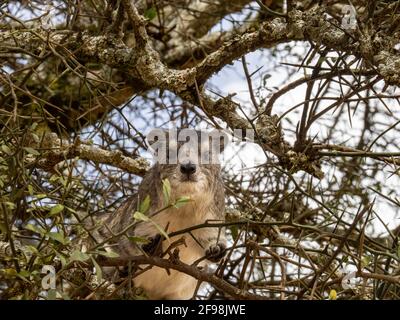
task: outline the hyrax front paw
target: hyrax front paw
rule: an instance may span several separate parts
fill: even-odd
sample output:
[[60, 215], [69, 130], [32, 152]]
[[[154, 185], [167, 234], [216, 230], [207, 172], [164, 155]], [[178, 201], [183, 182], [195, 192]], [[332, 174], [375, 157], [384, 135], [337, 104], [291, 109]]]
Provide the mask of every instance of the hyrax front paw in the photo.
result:
[[142, 250], [146, 253], [150, 255], [154, 255], [158, 252], [161, 247], [162, 238], [160, 234], [157, 234], [156, 236], [149, 238], [149, 242], [143, 245], [142, 246]]
[[222, 243], [219, 243], [212, 245], [207, 249], [205, 253], [208, 260], [212, 262], [217, 262], [219, 261], [225, 256], [226, 252], [226, 245]]

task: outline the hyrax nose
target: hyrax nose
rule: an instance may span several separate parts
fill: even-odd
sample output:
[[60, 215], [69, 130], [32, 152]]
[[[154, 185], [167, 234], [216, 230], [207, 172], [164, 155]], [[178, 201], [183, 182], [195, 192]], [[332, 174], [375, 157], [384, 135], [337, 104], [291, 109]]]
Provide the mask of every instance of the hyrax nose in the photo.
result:
[[183, 164], [180, 165], [180, 169], [181, 173], [185, 174], [190, 175], [194, 173], [195, 173], [196, 169], [196, 165], [190, 162]]

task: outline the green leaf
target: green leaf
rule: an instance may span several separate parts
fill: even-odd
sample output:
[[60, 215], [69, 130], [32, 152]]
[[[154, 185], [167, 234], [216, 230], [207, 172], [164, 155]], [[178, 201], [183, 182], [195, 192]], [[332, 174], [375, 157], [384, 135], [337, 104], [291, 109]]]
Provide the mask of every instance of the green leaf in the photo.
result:
[[5, 144], [1, 146], [1, 148], [5, 154], [6, 153], [7, 155], [11, 155], [12, 153], [11, 149], [6, 145]]
[[33, 186], [32, 185], [28, 185], [28, 191], [31, 196], [33, 196], [34, 192]]
[[29, 230], [39, 234], [42, 235], [46, 233], [46, 231], [42, 228], [38, 226], [31, 224], [27, 224], [25, 227], [26, 230]]
[[154, 225], [161, 235], [162, 234], [166, 239], [170, 240], [169, 239], [168, 235], [165, 230], [156, 223], [153, 221], [151, 219], [140, 212], [136, 211], [133, 216], [136, 220], [142, 221], [149, 222]]
[[35, 130], [38, 125], [38, 123], [37, 122], [33, 122], [31, 125], [30, 129], [33, 130]]
[[5, 224], [4, 223], [0, 223], [0, 232], [5, 234], [7, 232], [7, 228]]
[[63, 254], [57, 252], [57, 255], [60, 260], [62, 267], [65, 267], [67, 265], [67, 261]]
[[88, 254], [84, 253], [79, 250], [74, 250], [76, 251], [73, 251], [69, 258], [70, 262], [75, 261], [79, 261], [83, 262], [87, 261], [90, 257]]
[[68, 239], [66, 239], [62, 230], [59, 231], [61, 232], [48, 232], [46, 235], [50, 238], [61, 243], [65, 245], [66, 244], [68, 243]]
[[50, 211], [49, 216], [51, 216], [55, 215], [59, 213], [64, 210], [64, 205], [60, 204], [56, 204], [58, 205], [53, 206]]
[[231, 226], [230, 228], [233, 240], [236, 240], [237, 239], [239, 234], [239, 230], [238, 226], [234, 225], [235, 226]]
[[361, 260], [361, 262], [362, 268], [363, 268], [367, 267], [370, 263], [372, 259], [371, 258], [370, 256], [363, 256]]
[[7, 201], [3, 203], [5, 203], [9, 209], [15, 209], [16, 207], [16, 205], [14, 203]]
[[2, 270], [7, 277], [14, 277], [18, 275], [16, 274], [18, 274], [16, 270], [12, 268], [4, 268], [6, 269], [2, 269]]
[[157, 15], [157, 12], [155, 7], [154, 6], [148, 9], [144, 12], [144, 17], [149, 20], [150, 20], [154, 19]]
[[20, 270], [20, 272], [18, 273], [20, 276], [27, 277], [31, 274], [30, 273], [28, 270]]
[[40, 142], [40, 139], [37, 134], [33, 133], [31, 133], [31, 135], [35, 142], [38, 143]]
[[133, 216], [134, 219], [141, 221], [148, 221], [150, 220], [147, 216], [142, 213], [138, 211], [136, 211]]
[[99, 283], [102, 281], [102, 270], [101, 268], [93, 257], [91, 257], [91, 259], [95, 268], [96, 272], [96, 276]]
[[141, 203], [139, 209], [140, 212], [144, 214], [145, 213], [147, 212], [150, 206], [150, 197], [148, 194], [143, 201]]
[[65, 300], [71, 300], [68, 294], [69, 293], [63, 292], [59, 292], [61, 295], [64, 301]]
[[174, 206], [175, 208], [179, 208], [183, 206], [189, 202], [192, 201], [190, 197], [184, 196], [180, 197], [175, 203]]
[[151, 221], [159, 232], [164, 236], [164, 238], [168, 240], [169, 242], [169, 238], [168, 235], [165, 230], [156, 223], [152, 221]]
[[30, 147], [24, 147], [23, 149], [30, 154], [38, 156], [41, 154], [36, 150]]
[[30, 281], [26, 278], [30, 276], [30, 272], [26, 270], [20, 270], [20, 271], [17, 275], [19, 278], [28, 283], [30, 283]]
[[164, 204], [167, 205], [170, 203], [171, 188], [170, 183], [168, 179], [164, 179], [162, 182], [163, 186]]
[[37, 248], [31, 245], [26, 245], [25, 248], [25, 250], [29, 252], [38, 256], [40, 256], [40, 253]]
[[67, 209], [69, 211], [73, 213], [79, 213], [77, 211], [71, 208], [67, 207], [64, 208]]
[[47, 300], [56, 300], [57, 295], [57, 291], [54, 289], [50, 289], [47, 293]]
[[60, 177], [56, 175], [52, 175], [49, 179], [50, 182], [54, 182], [58, 180], [59, 178]]

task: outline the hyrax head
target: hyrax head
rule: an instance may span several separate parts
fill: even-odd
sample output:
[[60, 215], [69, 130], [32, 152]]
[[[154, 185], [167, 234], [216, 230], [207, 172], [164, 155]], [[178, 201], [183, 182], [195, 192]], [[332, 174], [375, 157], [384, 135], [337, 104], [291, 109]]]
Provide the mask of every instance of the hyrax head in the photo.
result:
[[147, 136], [150, 149], [152, 152], [159, 170], [161, 179], [168, 179], [172, 187], [176, 189], [195, 189], [199, 192], [212, 188], [215, 183], [220, 177], [220, 169], [219, 156], [228, 142], [228, 138], [226, 134], [221, 131], [216, 130], [210, 131], [202, 131], [191, 129], [183, 129], [179, 130], [173, 129], [167, 131], [162, 129], [153, 129]]

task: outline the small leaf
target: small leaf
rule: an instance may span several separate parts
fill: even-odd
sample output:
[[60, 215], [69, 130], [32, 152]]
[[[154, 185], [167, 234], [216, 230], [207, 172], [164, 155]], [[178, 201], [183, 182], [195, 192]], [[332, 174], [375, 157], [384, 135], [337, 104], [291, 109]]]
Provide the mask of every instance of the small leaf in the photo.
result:
[[5, 154], [6, 153], [7, 155], [11, 155], [12, 153], [11, 149], [6, 145], [2, 145], [1, 148]]
[[64, 299], [62, 300], [71, 300], [68, 294], [69, 293], [64, 292], [60, 292], [62, 293], [58, 292], [60, 293], [62, 298]]
[[64, 205], [60, 204], [56, 204], [58, 205], [53, 206], [50, 211], [49, 215], [51, 216], [55, 215], [59, 213], [64, 210]]
[[9, 209], [15, 209], [16, 207], [16, 205], [14, 203], [7, 201], [3, 203], [5, 203]]
[[24, 150], [30, 154], [38, 156], [41, 154], [36, 150], [30, 147], [24, 147]]
[[152, 223], [161, 234], [168, 240], [169, 240], [168, 234], [167, 234], [165, 230], [156, 223], [149, 218], [143, 214], [137, 211], [136, 211], [133, 216], [136, 220], [148, 222]]
[[141, 203], [139, 209], [140, 212], [144, 214], [145, 213], [147, 212], [150, 206], [150, 197], [148, 194], [143, 201]]
[[31, 253], [32, 254], [34, 254], [40, 256], [40, 253], [37, 248], [31, 245], [26, 245], [25, 248], [25, 250]]
[[27, 277], [31, 274], [30, 273], [28, 270], [20, 270], [20, 272], [18, 273], [20, 276]]
[[230, 228], [233, 240], [236, 240], [238, 237], [239, 233], [238, 228], [239, 230], [238, 226], [234, 225], [235, 226], [231, 226]]
[[369, 265], [371, 261], [371, 257], [369, 256], [363, 256], [361, 260], [361, 264], [362, 268], [364, 268], [368, 266]]
[[96, 272], [96, 276], [99, 283], [102, 281], [102, 270], [101, 268], [93, 257], [91, 257], [91, 259], [95, 268]]
[[30, 283], [30, 281], [26, 278], [30, 276], [30, 272], [26, 270], [20, 270], [20, 271], [17, 275], [19, 278], [28, 283]]
[[60, 260], [62, 267], [65, 267], [67, 265], [67, 261], [65, 257], [63, 256], [64, 255], [57, 252], [57, 255]]
[[184, 196], [182, 197], [181, 197], [175, 202], [174, 206], [175, 208], [179, 208], [183, 206], [189, 202], [192, 201], [190, 197]]
[[54, 289], [50, 289], [47, 293], [47, 300], [56, 300], [57, 295], [57, 291]]
[[29, 230], [42, 235], [46, 233], [46, 231], [42, 228], [38, 226], [31, 224], [27, 224], [25, 227], [26, 230]]
[[32, 123], [30, 128], [32, 129], [30, 130], [35, 130], [38, 125], [38, 123], [36, 122], [34, 122]]
[[46, 234], [48, 237], [65, 245], [66, 243], [67, 245], [68, 241], [64, 236], [64, 234], [62, 230], [59, 231], [61, 232], [50, 232]]
[[0, 223], [0, 232], [5, 234], [7, 232], [7, 228], [5, 224], [4, 223]]
[[89, 255], [78, 250], [74, 250], [76, 251], [73, 251], [69, 258], [70, 262], [75, 261], [79, 261], [84, 262], [88, 260], [90, 258]]
[[157, 12], [155, 7], [154, 6], [148, 9], [144, 12], [144, 17], [149, 20], [150, 20], [154, 19], [157, 15]]
[[148, 221], [150, 220], [147, 216], [142, 213], [138, 211], [136, 211], [133, 216], [134, 219], [141, 221]]
[[67, 209], [69, 211], [73, 213], [79, 213], [77, 211], [71, 208], [67, 207], [64, 208]]
[[152, 221], [151, 221], [159, 232], [164, 236], [164, 238], [168, 240], [169, 242], [169, 238], [168, 235], [164, 229], [159, 226], [159, 225]]
[[16, 274], [18, 274], [16, 270], [12, 268], [5, 268], [7, 269], [3, 269], [3, 273], [4, 272], [6, 276], [10, 277], [14, 277], [18, 275]]
[[332, 289], [329, 294], [329, 300], [336, 300], [337, 298], [337, 294], [336, 290]]
[[56, 175], [52, 175], [49, 179], [50, 182], [54, 182], [58, 180], [60, 178]]
[[40, 139], [37, 134], [33, 133], [31, 133], [31, 135], [33, 139], [36, 143], [39, 143], [40, 141]]

